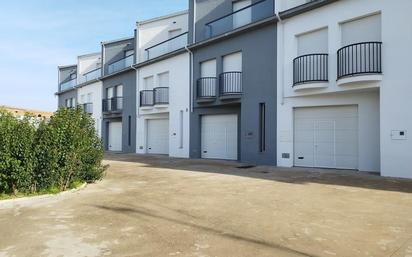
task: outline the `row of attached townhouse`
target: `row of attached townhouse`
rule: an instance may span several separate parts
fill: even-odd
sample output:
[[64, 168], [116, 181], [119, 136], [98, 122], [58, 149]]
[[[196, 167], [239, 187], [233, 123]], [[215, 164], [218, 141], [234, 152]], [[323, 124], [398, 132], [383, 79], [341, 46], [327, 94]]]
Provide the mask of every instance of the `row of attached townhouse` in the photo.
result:
[[412, 43], [412, 34], [406, 30], [412, 23], [407, 11], [412, 9], [410, 0], [374, 0], [189, 0], [189, 10], [137, 23], [133, 37], [102, 43], [102, 52], [79, 56], [77, 65], [59, 66], [59, 106], [74, 107], [78, 105], [93, 116], [96, 122], [96, 128], [104, 143], [106, 150], [142, 154], [164, 154], [174, 157], [235, 160], [255, 165], [272, 165], [345, 169], [380, 173], [385, 176], [412, 178], [412, 145], [407, 132], [412, 130], [412, 115], [409, 99], [412, 95], [408, 69], [412, 53], [408, 48]]

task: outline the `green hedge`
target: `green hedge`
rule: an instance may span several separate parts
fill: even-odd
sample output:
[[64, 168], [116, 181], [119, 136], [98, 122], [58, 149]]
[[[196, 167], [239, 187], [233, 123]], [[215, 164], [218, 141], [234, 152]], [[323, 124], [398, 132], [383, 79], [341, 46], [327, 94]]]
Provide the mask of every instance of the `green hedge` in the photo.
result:
[[28, 116], [21, 120], [17, 119], [4, 110], [0, 110], [0, 193], [33, 193], [50, 190], [64, 191], [74, 184], [81, 182], [93, 182], [102, 178], [104, 174], [104, 169], [101, 163], [103, 156], [103, 149], [102, 144], [96, 133], [93, 120], [90, 116], [79, 109], [71, 109], [63, 108], [58, 110], [50, 120], [46, 122], [36, 123], [32, 117]]

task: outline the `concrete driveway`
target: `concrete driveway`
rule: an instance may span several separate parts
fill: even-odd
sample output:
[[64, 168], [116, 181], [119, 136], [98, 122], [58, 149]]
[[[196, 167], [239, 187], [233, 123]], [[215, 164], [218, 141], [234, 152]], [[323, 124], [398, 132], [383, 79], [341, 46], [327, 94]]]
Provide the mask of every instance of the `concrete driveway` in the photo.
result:
[[163, 157], [146, 157], [131, 155], [109, 155], [106, 162], [110, 165], [107, 176], [103, 181], [76, 192], [71, 192], [57, 196], [0, 203], [0, 257], [17, 256], [216, 256], [228, 257], [251, 256], [348, 256], [401, 256], [412, 257], [412, 181], [386, 179], [371, 175], [360, 175], [353, 172], [338, 172], [322, 170], [282, 169], [271, 167], [259, 167], [239, 170], [237, 163], [199, 160], [180, 160]]

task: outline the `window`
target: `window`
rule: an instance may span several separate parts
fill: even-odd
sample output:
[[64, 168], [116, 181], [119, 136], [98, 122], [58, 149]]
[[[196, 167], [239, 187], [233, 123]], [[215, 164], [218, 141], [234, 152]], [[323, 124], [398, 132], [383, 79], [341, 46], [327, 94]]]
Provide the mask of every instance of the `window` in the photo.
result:
[[65, 100], [65, 107], [70, 108], [74, 108], [76, 105], [76, 99], [74, 98], [69, 98]]
[[259, 106], [259, 146], [260, 152], [265, 152], [266, 150], [266, 108], [265, 103], [260, 103]]
[[161, 87], [169, 87], [169, 72], [163, 72], [165, 73], [158, 74], [158, 86]]
[[223, 57], [223, 72], [241, 72], [242, 70], [242, 54], [241, 52], [237, 52], [237, 53], [230, 54]]
[[128, 116], [128, 145], [131, 146], [131, 116]]
[[241, 0], [233, 3], [233, 12], [237, 12], [233, 15], [233, 28], [237, 28], [248, 24], [251, 23], [252, 17], [252, 15], [251, 8], [245, 8], [251, 5], [251, 0]]
[[93, 99], [93, 94], [92, 93], [88, 93], [87, 96], [87, 101], [88, 103], [92, 103]]
[[201, 76], [202, 78], [211, 77], [216, 77], [216, 59], [212, 59], [212, 60], [205, 61], [200, 63]]
[[154, 80], [153, 76], [148, 77], [144, 78], [144, 89], [148, 90], [152, 90], [154, 87]]
[[179, 148], [182, 149], [183, 147], [183, 133], [184, 133], [183, 129], [183, 125], [184, 119], [183, 121], [184, 116], [183, 118], [184, 113], [182, 109], [179, 114]]
[[302, 34], [297, 36], [298, 46], [298, 56], [306, 55], [309, 54], [313, 54], [328, 53], [328, 28], [323, 28], [325, 29], [321, 29], [314, 31]]
[[342, 46], [346, 46], [352, 44], [364, 42], [381, 41], [381, 14], [377, 14], [342, 23], [341, 25], [342, 37]]
[[71, 107], [74, 107], [72, 108], [76, 107], [76, 99], [75, 98], [71, 98]]
[[117, 87], [116, 85], [116, 97], [123, 97], [123, 87], [122, 85], [118, 85]]
[[111, 87], [106, 89], [106, 93], [107, 99], [110, 99], [114, 97], [114, 89], [115, 88]]

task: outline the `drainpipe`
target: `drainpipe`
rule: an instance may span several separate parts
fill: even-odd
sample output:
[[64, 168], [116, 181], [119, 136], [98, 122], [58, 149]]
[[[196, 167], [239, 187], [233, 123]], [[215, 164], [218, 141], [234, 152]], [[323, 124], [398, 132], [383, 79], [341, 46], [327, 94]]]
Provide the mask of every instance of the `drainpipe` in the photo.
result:
[[[137, 153], [138, 148], [138, 144], [137, 139], [138, 141], [137, 130], [137, 125], [138, 119], [140, 116], [140, 109], [138, 104], [137, 103], [139, 97], [139, 93], [137, 89], [138, 89], [139, 75], [139, 69], [135, 68], [135, 67], [133, 63], [130, 67], [136, 71], [136, 78], [135, 76], [136, 82], [136, 93], [135, 91], [136, 97], [136, 104], [135, 108], [137, 109], [136, 116], [135, 126], [136, 130], [135, 140], [136, 142], [135, 150], [133, 150]], [[137, 54], [135, 51], [135, 58], [137, 58]]]
[[190, 98], [189, 106], [190, 112], [193, 112], [193, 103], [192, 105], [193, 97], [193, 53], [186, 45], [185, 48], [188, 53], [189, 53], [190, 57], [189, 61], [190, 71], [189, 77], [190, 81], [190, 86], [189, 90]]
[[[280, 80], [281, 88], [280, 86], [281, 94], [281, 100], [280, 104], [283, 105], [284, 105], [285, 92], [284, 87], [284, 62], [283, 64], [284, 56], [284, 50], [283, 52], [284, 44], [284, 25], [283, 27], [284, 22], [283, 21], [279, 15], [279, 13], [276, 13], [276, 17], [277, 16], [279, 20], [278, 23], [279, 23], [283, 26], [280, 26], [280, 32], [279, 29], [279, 25], [278, 27], [278, 31], [279, 31], [282, 39], [279, 47], [279, 42], [278, 40], [277, 49], [277, 54], [279, 55], [277, 59], [280, 60], [280, 63], [278, 60], [277, 66], [279, 67], [280, 65]], [[280, 48], [280, 52], [279, 50]]]
[[137, 117], [141, 116], [140, 115], [140, 108], [138, 108], [137, 102], [138, 96], [138, 92], [137, 88], [138, 90], [139, 73], [139, 69], [135, 68], [134, 64], [133, 63], [130, 67], [136, 71], [136, 93], [135, 91], [136, 95], [136, 103], [137, 113]]

